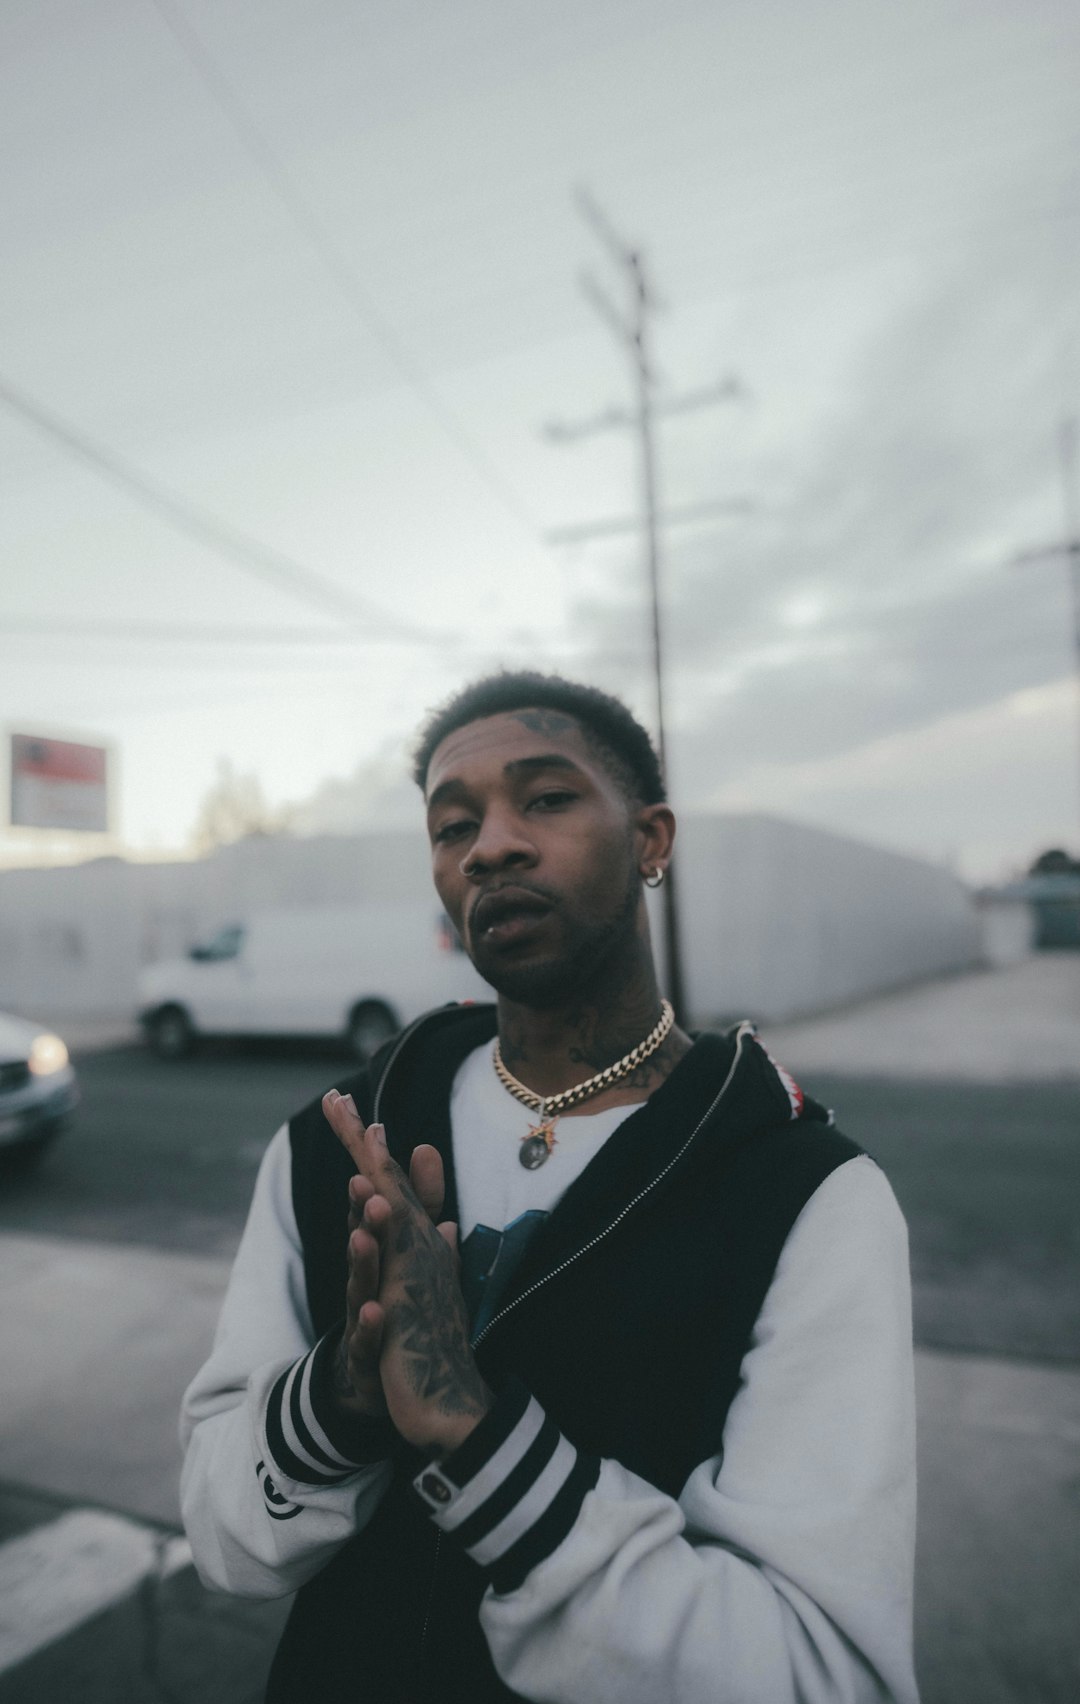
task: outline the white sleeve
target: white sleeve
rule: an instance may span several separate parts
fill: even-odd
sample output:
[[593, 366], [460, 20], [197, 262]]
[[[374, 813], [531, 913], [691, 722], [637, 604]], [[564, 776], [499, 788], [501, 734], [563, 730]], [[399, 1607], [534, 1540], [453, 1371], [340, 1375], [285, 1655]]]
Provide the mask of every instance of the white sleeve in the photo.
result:
[[273, 1597], [287, 1594], [312, 1577], [371, 1516], [389, 1482], [390, 1466], [354, 1446], [361, 1428], [333, 1423], [320, 1392], [320, 1374], [330, 1342], [316, 1343], [307, 1303], [303, 1262], [292, 1202], [290, 1145], [287, 1125], [273, 1137], [260, 1167], [248, 1219], [231, 1274], [211, 1353], [185, 1393], [179, 1431], [185, 1456], [181, 1477], [181, 1508], [197, 1571], [205, 1585], [245, 1596]]
[[743, 1363], [741, 1385], [728, 1414], [721, 1454], [694, 1470], [676, 1501], [613, 1461], [583, 1457], [526, 1392], [508, 1393], [456, 1454], [422, 1472], [414, 1483], [435, 1521], [489, 1573], [481, 1618], [497, 1670], [515, 1693], [550, 1704], [838, 1704], [916, 1704], [911, 1625], [914, 1534], [914, 1399], [906, 1228], [886, 1179], [870, 1159], [859, 1156], [834, 1171], [807, 1204], [788, 1238]]

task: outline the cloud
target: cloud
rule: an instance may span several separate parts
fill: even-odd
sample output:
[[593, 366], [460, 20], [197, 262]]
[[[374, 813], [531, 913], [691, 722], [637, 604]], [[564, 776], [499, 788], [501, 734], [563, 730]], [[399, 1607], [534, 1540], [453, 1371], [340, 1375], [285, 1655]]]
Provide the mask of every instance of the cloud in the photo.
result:
[[[1071, 661], [1064, 573], [1052, 564], [1011, 567], [1016, 550], [1052, 537], [1061, 520], [1054, 447], [1058, 357], [1074, 311], [1063, 279], [1037, 259], [1007, 221], [930, 266], [920, 288], [850, 356], [840, 406], [834, 396], [816, 431], [789, 449], [787, 508], [726, 530], [670, 540], [666, 570], [666, 650], [680, 773], [696, 795], [757, 764], [812, 762], [1060, 678]], [[578, 623], [625, 681], [641, 683], [650, 668], [638, 564], [610, 557], [606, 593], [578, 601]], [[762, 469], [775, 469], [781, 421], [761, 441]]]
[[942, 717], [933, 723], [875, 739], [854, 750], [811, 762], [762, 764], [751, 767], [736, 781], [719, 787], [699, 804], [727, 811], [763, 810], [936, 858], [948, 857], [973, 878], [995, 880], [1026, 867], [1036, 852], [1054, 844], [1072, 845], [1075, 839], [1076, 752], [1076, 684], [1070, 677], [1051, 684], [1010, 695], [992, 704]]

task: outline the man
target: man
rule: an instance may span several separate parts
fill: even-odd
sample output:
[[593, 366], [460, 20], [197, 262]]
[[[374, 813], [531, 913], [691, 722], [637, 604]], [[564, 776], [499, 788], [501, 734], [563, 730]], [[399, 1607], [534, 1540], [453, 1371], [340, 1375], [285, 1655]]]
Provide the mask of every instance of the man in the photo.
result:
[[498, 675], [467, 689], [430, 721], [417, 748], [437, 892], [497, 1005], [442, 1008], [412, 1026], [359, 1073], [277, 1133], [261, 1170], [212, 1355], [185, 1397], [183, 1507], [197, 1565], [206, 1584], [253, 1596], [299, 1592], [270, 1677], [270, 1700], [371, 1703], [524, 1699], [584, 1704], [771, 1704], [916, 1700], [910, 1645], [914, 1480], [910, 1306], [904, 1224], [882, 1173], [766, 1055], [749, 1027], [690, 1039], [659, 998], [642, 887], [662, 880], [676, 830], [649, 738], [620, 703], [552, 676]]

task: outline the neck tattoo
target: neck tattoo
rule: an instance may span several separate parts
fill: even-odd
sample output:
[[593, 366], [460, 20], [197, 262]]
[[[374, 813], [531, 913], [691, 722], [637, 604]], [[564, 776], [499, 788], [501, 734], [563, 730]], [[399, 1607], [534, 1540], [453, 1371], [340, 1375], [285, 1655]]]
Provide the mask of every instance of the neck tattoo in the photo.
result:
[[503, 1086], [514, 1097], [539, 1115], [538, 1120], [520, 1140], [519, 1161], [527, 1169], [536, 1169], [548, 1160], [557, 1142], [554, 1131], [558, 1116], [618, 1083], [654, 1053], [662, 1045], [674, 1023], [674, 1010], [666, 999], [661, 1001], [661, 1017], [654, 1029], [626, 1055], [591, 1078], [553, 1096], [544, 1097], [529, 1088], [512, 1075], [504, 1064], [498, 1039], [495, 1043], [493, 1058], [495, 1072]]

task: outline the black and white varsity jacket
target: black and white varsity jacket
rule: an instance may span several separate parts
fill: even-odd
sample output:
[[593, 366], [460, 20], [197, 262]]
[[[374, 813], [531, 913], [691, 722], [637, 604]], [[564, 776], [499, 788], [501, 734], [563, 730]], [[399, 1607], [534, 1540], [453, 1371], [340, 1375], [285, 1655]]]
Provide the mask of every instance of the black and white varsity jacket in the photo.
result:
[[[271, 1704], [465, 1704], [520, 1698], [568, 1704], [822, 1704], [917, 1700], [910, 1647], [915, 1488], [910, 1313], [905, 1226], [882, 1174], [771, 1061], [747, 1025], [727, 1035], [703, 1034], [658, 1091], [618, 1128], [539, 1228], [474, 1345], [479, 1367], [498, 1400], [455, 1455], [429, 1463], [381, 1427], [344, 1422], [329, 1399], [328, 1366], [343, 1315], [349, 1159], [313, 1102], [276, 1136], [266, 1155], [211, 1356], [184, 1397], [182, 1506], [197, 1566], [205, 1584], [250, 1596], [297, 1595], [270, 1677]], [[353, 1094], [363, 1118], [383, 1121], [392, 1153], [404, 1166], [417, 1142], [433, 1142], [447, 1166], [446, 1217], [457, 1217], [449, 1097], [459, 1064], [494, 1034], [494, 1007], [446, 1007], [421, 1019], [341, 1088]]]

